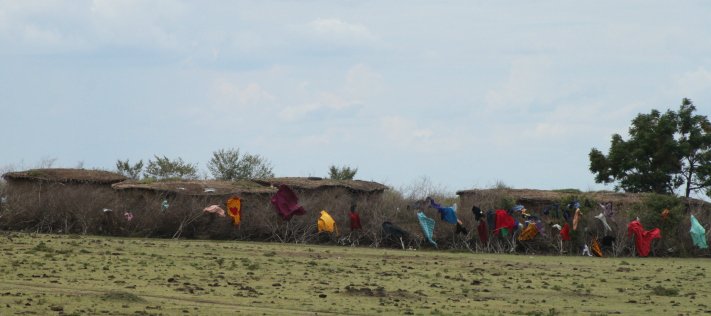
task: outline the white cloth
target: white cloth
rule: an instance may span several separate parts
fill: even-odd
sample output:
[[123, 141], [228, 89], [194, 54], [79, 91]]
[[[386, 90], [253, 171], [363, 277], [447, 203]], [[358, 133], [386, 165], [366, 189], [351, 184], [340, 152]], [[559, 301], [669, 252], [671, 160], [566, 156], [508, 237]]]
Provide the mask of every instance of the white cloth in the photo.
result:
[[594, 217], [596, 218], [602, 222], [604, 226], [607, 231], [613, 231], [607, 222], [605, 215], [602, 212], [598, 215]]

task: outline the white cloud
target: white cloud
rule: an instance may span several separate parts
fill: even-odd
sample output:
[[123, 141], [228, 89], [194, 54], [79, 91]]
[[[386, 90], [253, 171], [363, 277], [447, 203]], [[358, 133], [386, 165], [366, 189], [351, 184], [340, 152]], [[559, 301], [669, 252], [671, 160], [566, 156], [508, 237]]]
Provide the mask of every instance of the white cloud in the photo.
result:
[[218, 79], [213, 85], [213, 98], [218, 105], [225, 108], [239, 110], [243, 110], [256, 107], [263, 106], [268, 103], [274, 102], [277, 98], [256, 83], [250, 83], [245, 86], [241, 86], [225, 79]]
[[384, 89], [384, 83], [382, 75], [372, 69], [368, 66], [361, 63], [350, 68], [346, 76], [346, 80], [345, 89], [348, 95], [354, 98], [359, 98], [370, 97], [379, 94]]
[[520, 57], [512, 60], [508, 76], [505, 82], [495, 89], [489, 90], [486, 94], [486, 101], [487, 107], [491, 110], [512, 110], [527, 111], [532, 105], [550, 102], [556, 95], [560, 94], [561, 86], [553, 81], [554, 72], [549, 69], [552, 63], [547, 57]]
[[679, 99], [679, 103], [684, 96], [692, 99], [692, 100], [702, 95], [707, 96], [711, 93], [711, 71], [704, 67], [700, 67], [695, 70], [686, 72], [680, 75], [673, 76], [672, 81], [673, 82], [672, 87], [667, 93], [672, 96]]

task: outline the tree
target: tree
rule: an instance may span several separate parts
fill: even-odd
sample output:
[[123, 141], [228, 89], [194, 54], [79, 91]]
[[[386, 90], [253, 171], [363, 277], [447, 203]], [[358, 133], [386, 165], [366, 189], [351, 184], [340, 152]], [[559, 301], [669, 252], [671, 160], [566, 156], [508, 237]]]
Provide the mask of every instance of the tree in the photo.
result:
[[334, 165], [331, 165], [329, 169], [329, 177], [330, 179], [341, 180], [353, 180], [354, 177], [358, 170], [357, 168], [351, 168], [347, 166], [344, 166], [339, 168]]
[[240, 155], [239, 149], [221, 149], [212, 153], [214, 154], [207, 165], [208, 169], [216, 179], [232, 181], [240, 179], [250, 179], [274, 177], [271, 164], [267, 159], [259, 155], [254, 155], [247, 153]]
[[691, 100], [684, 98], [678, 113], [679, 133], [679, 149], [682, 156], [681, 178], [685, 185], [684, 191], [687, 198], [692, 190], [706, 189], [706, 194], [711, 197], [711, 124], [706, 116], [693, 114], [696, 109]]
[[155, 160], [148, 160], [145, 172], [146, 177], [159, 180], [172, 179], [194, 179], [198, 178], [196, 165], [190, 164], [185, 162], [179, 157], [175, 160], [171, 160], [165, 156], [161, 157], [155, 155]]
[[130, 179], [136, 180], [140, 178], [142, 171], [144, 165], [142, 160], [135, 164], [131, 165], [128, 158], [124, 161], [118, 159], [116, 163], [116, 168], [119, 173]]
[[689, 99], [684, 99], [677, 113], [668, 109], [664, 114], [654, 109], [648, 114], [639, 114], [633, 121], [629, 130], [630, 140], [624, 140], [618, 133], [612, 136], [611, 145], [607, 156], [594, 147], [590, 153], [590, 170], [595, 176], [595, 181], [599, 183], [609, 183], [616, 182], [616, 188], [629, 192], [651, 192], [663, 194], [675, 193], [673, 192], [686, 182], [685, 196], [689, 196], [691, 190], [711, 188], [711, 172], [708, 165], [711, 146], [709, 121], [705, 116], [694, 115], [695, 108]]

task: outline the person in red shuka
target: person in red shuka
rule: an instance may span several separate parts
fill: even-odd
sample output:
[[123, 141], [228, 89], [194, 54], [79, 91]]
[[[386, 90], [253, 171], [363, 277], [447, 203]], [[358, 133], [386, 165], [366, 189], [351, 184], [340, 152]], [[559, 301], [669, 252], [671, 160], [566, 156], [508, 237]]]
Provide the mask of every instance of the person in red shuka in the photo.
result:
[[349, 213], [350, 219], [350, 225], [351, 231], [362, 229], [359, 215], [356, 211], [356, 206], [357, 205], [353, 204], [350, 209], [350, 215]]

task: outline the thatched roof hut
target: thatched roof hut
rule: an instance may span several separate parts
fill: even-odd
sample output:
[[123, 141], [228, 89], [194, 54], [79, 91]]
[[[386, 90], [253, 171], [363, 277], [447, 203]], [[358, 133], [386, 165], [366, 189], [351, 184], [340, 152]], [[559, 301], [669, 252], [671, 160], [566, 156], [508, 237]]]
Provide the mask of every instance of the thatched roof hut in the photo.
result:
[[116, 173], [102, 170], [74, 169], [57, 168], [51, 169], [34, 169], [16, 172], [10, 172], [3, 175], [3, 178], [9, 182], [14, 181], [36, 181], [60, 183], [72, 183], [95, 184], [111, 184], [127, 180], [124, 176]]
[[287, 185], [295, 190], [315, 190], [333, 188], [343, 188], [356, 193], [381, 193], [388, 187], [376, 182], [357, 180], [341, 180], [325, 179], [317, 177], [281, 177], [279, 178], [266, 178], [253, 180], [256, 182], [266, 186], [277, 186], [283, 184]]
[[201, 196], [220, 196], [234, 194], [272, 194], [276, 192], [276, 189], [247, 180], [237, 181], [201, 180], [185, 180], [157, 181], [149, 182], [129, 180], [113, 184], [112, 188], [117, 191], [134, 190], [160, 192], [184, 195]]

